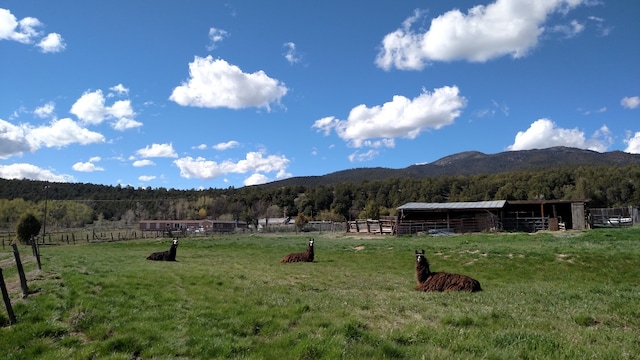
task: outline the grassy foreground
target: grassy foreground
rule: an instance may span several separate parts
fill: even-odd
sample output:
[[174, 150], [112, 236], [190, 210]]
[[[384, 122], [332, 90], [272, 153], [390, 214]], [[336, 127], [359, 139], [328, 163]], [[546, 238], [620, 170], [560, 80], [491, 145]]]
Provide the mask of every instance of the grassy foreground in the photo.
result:
[[[11, 296], [18, 323], [10, 326], [3, 306], [0, 312], [0, 357], [7, 359], [200, 359], [229, 358], [256, 359], [421, 359], [479, 358], [488, 359], [636, 359], [640, 358], [640, 228], [559, 233], [521, 234], [479, 234], [448, 237], [355, 237], [344, 234], [311, 234], [316, 240], [316, 262], [280, 265], [279, 259], [288, 253], [305, 250], [307, 235], [259, 236], [232, 235], [203, 239], [181, 239], [176, 262], [155, 262], [144, 260], [149, 253], [169, 249], [169, 239], [42, 247], [42, 271], [33, 270], [33, 262], [26, 261], [31, 294], [23, 300], [18, 287], [11, 286]], [[433, 271], [463, 273], [481, 281], [483, 293], [423, 293], [414, 291], [414, 251], [418, 249], [425, 249]], [[16, 273], [9, 268], [4, 271], [8, 282], [18, 283]], [[10, 248], [0, 254], [1, 263], [5, 269]], [[31, 258], [30, 250], [22, 248], [22, 258]]]

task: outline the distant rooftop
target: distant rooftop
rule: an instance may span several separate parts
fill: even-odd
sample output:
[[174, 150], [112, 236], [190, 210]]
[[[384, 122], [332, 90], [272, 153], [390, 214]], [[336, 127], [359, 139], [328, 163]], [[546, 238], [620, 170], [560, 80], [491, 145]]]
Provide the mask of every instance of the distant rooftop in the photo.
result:
[[462, 202], [429, 203], [421, 202], [413, 202], [407, 203], [397, 208], [399, 210], [448, 210], [446, 209], [455, 210], [482, 209], [502, 209], [508, 201], [504, 200], [495, 200], [493, 201]]

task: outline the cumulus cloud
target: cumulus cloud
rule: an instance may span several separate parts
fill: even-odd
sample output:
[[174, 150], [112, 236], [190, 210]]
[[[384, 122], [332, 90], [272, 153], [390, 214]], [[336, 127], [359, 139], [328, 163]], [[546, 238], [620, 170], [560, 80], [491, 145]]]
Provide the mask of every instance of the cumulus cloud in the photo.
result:
[[132, 163], [133, 166], [136, 167], [142, 167], [155, 165], [156, 164], [152, 161], [147, 159], [143, 159], [141, 160], [137, 160]]
[[99, 157], [93, 157], [87, 162], [78, 162], [73, 165], [72, 164], [72, 169], [79, 172], [87, 172], [104, 171], [104, 168], [101, 167], [96, 165], [95, 163], [100, 161], [102, 159]]
[[83, 145], [95, 143], [101, 143], [105, 141], [104, 135], [89, 130], [80, 126], [71, 119], [65, 118], [58, 120], [53, 120], [50, 124], [42, 126], [35, 127], [25, 124], [17, 126], [0, 119], [0, 158], [4, 159], [27, 152], [33, 152], [42, 147], [64, 147], [75, 143]]
[[26, 134], [30, 131], [25, 125], [17, 126], [4, 120], [0, 119], [0, 159], [6, 159], [14, 155], [17, 155], [26, 152], [33, 151], [29, 143], [26, 139]]
[[621, 101], [621, 105], [625, 108], [630, 109], [634, 109], [639, 107], [640, 105], [640, 97], [638, 96], [634, 96], [632, 97], [624, 97]]
[[[290, 160], [284, 156], [272, 155], [268, 155], [263, 151], [247, 153], [246, 158], [236, 162], [228, 160], [219, 163], [202, 157], [194, 158], [190, 157], [186, 157], [174, 160], [174, 164], [180, 169], [180, 175], [184, 178], [194, 178], [208, 180], [231, 173], [240, 174], [252, 173], [252, 175], [246, 180], [252, 181], [268, 178], [265, 174], [274, 173], [277, 179], [291, 176], [286, 170], [289, 164]], [[265, 176], [263, 178], [259, 175]]]
[[81, 126], [70, 118], [62, 118], [64, 119], [55, 120], [46, 126], [41, 126], [29, 129], [29, 142], [34, 150], [42, 146], [49, 147], [62, 147], [76, 143], [86, 145], [96, 143], [102, 143], [106, 140], [103, 135], [99, 133], [91, 131]]
[[285, 59], [291, 64], [297, 63], [301, 61], [301, 56], [297, 53], [296, 48], [296, 44], [292, 42], [288, 42], [284, 44], [284, 46], [287, 50], [287, 51], [284, 55]]
[[66, 45], [61, 35], [56, 33], [50, 33], [45, 35], [39, 30], [43, 25], [37, 18], [31, 17], [26, 17], [19, 20], [8, 9], [0, 8], [0, 40], [7, 40], [16, 41], [25, 44], [34, 44], [44, 53], [53, 53], [63, 51]]
[[151, 181], [156, 179], [156, 176], [148, 175], [143, 175], [138, 177], [138, 180], [142, 182], [146, 182]]
[[[376, 58], [376, 64], [387, 71], [393, 67], [404, 70], [420, 70], [430, 62], [439, 61], [465, 60], [473, 62], [484, 62], [501, 56], [510, 55], [514, 58], [524, 57], [536, 46], [541, 35], [545, 30], [545, 24], [549, 15], [559, 12], [565, 14], [576, 6], [586, 3], [588, 0], [550, 0], [540, 1], [518, 0], [498, 0], [488, 5], [479, 5], [471, 8], [465, 13], [457, 9], [451, 10], [431, 20], [430, 28], [425, 32], [414, 31], [413, 24], [424, 16], [419, 9], [403, 23], [402, 27], [384, 36], [379, 53]], [[576, 33], [582, 30], [583, 25], [576, 22], [563, 28], [566, 32]]]
[[25, 163], [15, 163], [8, 165], [0, 165], [0, 178], [9, 179], [26, 179], [42, 181], [57, 182], [75, 182], [74, 176], [63, 174], [56, 174], [52, 171], [47, 169], [43, 169], [34, 165]]
[[[121, 131], [142, 126], [142, 124], [134, 119], [136, 115], [132, 108], [130, 100], [117, 100], [111, 106], [105, 105], [106, 99], [101, 90], [97, 90], [92, 92], [85, 92], [72, 106], [70, 112], [78, 117], [83, 124], [94, 125], [98, 125], [106, 121], [110, 121], [113, 129]], [[115, 89], [120, 92], [129, 92], [120, 83]]]
[[232, 140], [227, 142], [221, 143], [219, 143], [215, 145], [213, 145], [213, 148], [216, 150], [222, 151], [239, 146], [239, 142]]
[[150, 146], [146, 146], [145, 148], [137, 150], [136, 154], [141, 157], [146, 158], [160, 157], [165, 158], [169, 157], [170, 158], [174, 158], [179, 157], [173, 148], [172, 143], [166, 144], [155, 144], [155, 143]]
[[48, 102], [48, 103], [42, 106], [35, 109], [34, 111], [34, 115], [40, 118], [47, 118], [51, 117], [54, 113], [55, 108], [55, 104], [52, 102]]
[[628, 153], [639, 154], [640, 154], [640, 132], [636, 132], [633, 136], [631, 136], [624, 140], [624, 141], [627, 146], [625, 150], [624, 151]]
[[211, 51], [215, 49], [217, 47], [217, 43], [223, 41], [227, 36], [228, 38], [229, 34], [227, 31], [221, 29], [217, 29], [213, 27], [210, 27], [208, 35], [210, 40], [210, 44], [207, 46], [207, 50]]
[[205, 58], [197, 57], [189, 65], [190, 79], [174, 89], [169, 99], [180, 105], [208, 108], [217, 108], [222, 107], [236, 109], [251, 107], [265, 108], [269, 111], [271, 102], [278, 102], [289, 91], [283, 83], [266, 75], [262, 70], [252, 73], [244, 73], [239, 67], [232, 65], [221, 59], [214, 60], [210, 55]]
[[568, 129], [560, 128], [552, 121], [548, 119], [539, 119], [531, 124], [529, 128], [525, 131], [521, 131], [517, 133], [513, 144], [506, 148], [513, 151], [517, 150], [540, 149], [558, 146], [565, 146], [591, 150], [601, 152], [607, 151], [612, 141], [610, 130], [604, 125], [588, 139], [585, 136], [584, 132], [577, 129]]
[[358, 148], [365, 146], [375, 148], [382, 147], [391, 147], [395, 145], [394, 139], [399, 137], [413, 139], [426, 129], [438, 129], [444, 126], [452, 124], [466, 105], [466, 99], [459, 95], [459, 90], [456, 86], [439, 88], [431, 92], [425, 90], [418, 96], [411, 99], [396, 94], [390, 102], [371, 107], [364, 105], [358, 105], [351, 110], [346, 120], [341, 120], [331, 116], [316, 120], [312, 127], [328, 136], [332, 130], [350, 146]]
[[258, 185], [263, 184], [269, 182], [269, 178], [265, 175], [256, 173], [257, 174], [253, 174], [247, 178], [243, 181], [243, 185], [247, 186]]
[[61, 35], [56, 33], [50, 33], [43, 38], [38, 42], [37, 47], [39, 47], [43, 53], [55, 53], [63, 51], [67, 47]]

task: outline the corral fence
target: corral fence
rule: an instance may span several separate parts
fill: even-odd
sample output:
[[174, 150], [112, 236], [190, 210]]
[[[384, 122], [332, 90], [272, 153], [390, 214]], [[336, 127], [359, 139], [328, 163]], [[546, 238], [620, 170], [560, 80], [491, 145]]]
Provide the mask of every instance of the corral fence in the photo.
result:
[[[44, 236], [40, 236], [36, 239], [39, 244], [46, 245], [75, 244], [79, 242], [107, 242], [162, 237], [167, 236], [162, 231], [154, 232], [143, 232], [127, 229], [122, 229], [102, 231], [94, 230], [70, 229], [65, 231], [47, 232]], [[0, 241], [2, 244], [2, 249], [5, 249], [11, 242], [15, 240], [15, 232], [8, 230], [0, 231]]]
[[345, 222], [325, 221], [310, 221], [301, 226], [298, 225], [293, 222], [287, 223], [275, 222], [261, 223], [257, 230], [252, 227], [242, 230], [243, 231], [252, 232], [256, 231], [262, 233], [288, 233], [311, 232], [345, 232], [347, 224]]
[[627, 206], [629, 207], [609, 208], [589, 208], [588, 221], [592, 228], [605, 227], [629, 227], [640, 222], [638, 209], [637, 207]]
[[[17, 276], [22, 290], [22, 298], [26, 298], [31, 293], [28, 287], [26, 273], [22, 258], [20, 254], [18, 243], [13, 242], [10, 244], [13, 254], [13, 259], [5, 253], [0, 253], [0, 290], [7, 313], [8, 317], [8, 324], [15, 324], [17, 321], [11, 302], [10, 294], [7, 286], [5, 280], [4, 270], [8, 270], [7, 274], [12, 283], [14, 276]], [[37, 266], [38, 271], [42, 270], [39, 248], [38, 244], [35, 238], [31, 237], [28, 247], [30, 247]], [[34, 261], [26, 262], [29, 268], [33, 265]]]
[[349, 221], [348, 224], [347, 232], [363, 233], [384, 234], [396, 234], [396, 218], [392, 216], [384, 216], [379, 219], [360, 219]]

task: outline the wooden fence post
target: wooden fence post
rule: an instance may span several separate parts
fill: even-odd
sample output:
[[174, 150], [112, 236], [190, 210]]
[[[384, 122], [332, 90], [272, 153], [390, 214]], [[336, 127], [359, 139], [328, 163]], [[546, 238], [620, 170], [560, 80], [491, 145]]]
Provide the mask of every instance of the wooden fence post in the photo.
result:
[[37, 261], [38, 270], [41, 270], [41, 263], [40, 259], [39, 248], [37, 240], [34, 238], [32, 238], [32, 251]]
[[26, 278], [23, 267], [21, 261], [17, 245], [16, 243], [13, 243], [12, 246], [17, 267], [21, 285], [23, 294], [23, 298], [28, 296], [28, 288]]
[[10, 300], [2, 272], [2, 270], [0, 267], [0, 289], [2, 293], [2, 295], [8, 315], [10, 324], [15, 324], [16, 322], [16, 318], [12, 308]]

